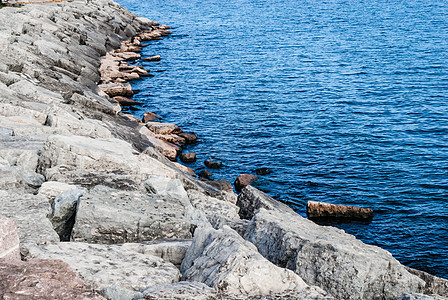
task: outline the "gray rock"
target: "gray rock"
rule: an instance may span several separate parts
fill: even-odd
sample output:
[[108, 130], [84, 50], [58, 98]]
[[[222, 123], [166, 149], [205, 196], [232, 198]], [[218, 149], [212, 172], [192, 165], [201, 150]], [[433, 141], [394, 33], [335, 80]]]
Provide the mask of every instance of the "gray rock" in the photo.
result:
[[84, 190], [80, 189], [76, 189], [67, 191], [56, 196], [51, 206], [52, 207], [52, 211], [49, 217], [53, 227], [60, 237], [61, 241], [70, 241], [71, 232], [75, 221], [76, 212], [76, 208], [80, 199], [84, 192]]
[[411, 294], [405, 294], [398, 298], [398, 300], [444, 300], [448, 299], [448, 298], [442, 297], [438, 295], [427, 295], [419, 293], [413, 293]]
[[179, 270], [172, 264], [164, 261], [158, 257], [138, 253], [124, 248], [118, 245], [99, 245], [80, 243], [65, 242], [38, 246], [34, 244], [26, 244], [28, 252], [26, 259], [36, 258], [55, 259], [59, 259], [67, 263], [78, 272], [88, 286], [99, 292], [108, 287], [116, 286], [130, 290], [138, 291], [151, 286], [176, 282], [179, 280]]
[[0, 259], [4, 259], [11, 260], [11, 259], [20, 260], [19, 238], [18, 235], [16, 222], [13, 220], [0, 215]]
[[277, 267], [262, 257], [257, 251], [255, 246], [245, 241], [234, 231], [225, 225], [223, 229], [218, 231], [211, 228], [198, 228], [195, 232], [192, 246], [188, 250], [185, 258], [181, 266], [182, 276], [183, 280], [202, 282], [215, 289], [233, 294], [249, 294], [264, 295], [291, 290], [295, 290], [299, 291], [307, 287], [306, 283], [298, 276], [291, 271]]
[[203, 283], [195, 282], [190, 282], [182, 281], [176, 283], [151, 287], [142, 291], [142, 294], [146, 297], [145, 299], [188, 300], [204, 300], [225, 299], [229, 298], [224, 298], [218, 297], [217, 292], [213, 289]]
[[422, 291], [426, 294], [436, 294], [442, 296], [448, 297], [448, 280], [443, 278], [437, 277], [426, 272], [407, 267], [405, 268], [412, 274], [417, 276], [423, 280], [424, 280], [426, 284], [424, 290]]
[[143, 294], [139, 292], [118, 286], [111, 286], [101, 289], [101, 293], [106, 299], [111, 300], [130, 300], [139, 299], [143, 298]]
[[187, 209], [181, 200], [152, 196], [145, 193], [116, 190], [101, 186], [97, 187], [84, 194], [79, 203], [72, 235], [72, 240], [93, 243], [106, 243], [110, 244], [119, 243], [147, 241], [170, 238], [191, 238], [191, 224], [187, 213]]
[[386, 251], [378, 247], [367, 245], [341, 230], [332, 227], [320, 226], [295, 214], [288, 214], [274, 210], [267, 211], [262, 207], [251, 221], [246, 231], [245, 238], [257, 246], [259, 252], [271, 262], [294, 271], [309, 284], [318, 286], [339, 299], [396, 299], [402, 294], [421, 290], [424, 285], [423, 281], [410, 273]]

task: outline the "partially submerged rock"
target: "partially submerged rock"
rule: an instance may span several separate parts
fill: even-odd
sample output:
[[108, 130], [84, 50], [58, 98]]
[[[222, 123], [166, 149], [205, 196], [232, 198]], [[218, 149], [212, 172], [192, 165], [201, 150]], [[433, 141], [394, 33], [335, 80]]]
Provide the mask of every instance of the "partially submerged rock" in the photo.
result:
[[369, 208], [356, 207], [354, 206], [338, 205], [327, 203], [312, 201], [308, 201], [306, 209], [308, 218], [311, 219], [315, 219], [338, 218], [343, 219], [366, 220], [371, 220], [373, 217], [373, 210]]
[[237, 192], [241, 192], [242, 189], [247, 186], [251, 184], [258, 179], [258, 177], [252, 174], [240, 174], [236, 179], [234, 183], [235, 189]]

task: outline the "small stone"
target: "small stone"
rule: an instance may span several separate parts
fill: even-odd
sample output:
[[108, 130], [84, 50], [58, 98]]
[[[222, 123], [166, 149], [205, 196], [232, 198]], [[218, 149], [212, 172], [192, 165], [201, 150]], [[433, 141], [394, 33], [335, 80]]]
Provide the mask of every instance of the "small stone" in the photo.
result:
[[242, 174], [238, 176], [234, 183], [235, 189], [237, 192], [241, 192], [241, 190], [245, 187], [249, 185], [258, 179], [258, 177], [252, 174]]
[[209, 171], [205, 170], [203, 170], [199, 172], [198, 175], [203, 178], [208, 179], [210, 179], [212, 175]]
[[178, 134], [179, 136], [185, 139], [187, 144], [192, 144], [196, 142], [198, 138], [194, 133], [187, 133], [183, 132]]
[[180, 160], [185, 163], [189, 163], [197, 161], [196, 160], [196, 153], [195, 153], [189, 152], [191, 153], [182, 153], [180, 156]]
[[258, 168], [260, 169], [256, 169], [256, 175], [267, 175], [272, 173], [272, 171], [270, 169], [266, 168]]
[[156, 120], [161, 119], [157, 114], [153, 112], [147, 111], [144, 115], [142, 121], [143, 119], [143, 123], [146, 123], [151, 122]]
[[213, 169], [217, 169], [222, 167], [223, 166], [222, 162], [215, 162], [210, 160], [206, 160], [205, 162], [204, 160], [204, 165], [208, 168]]
[[156, 56], [145, 57], [147, 58], [142, 58], [142, 60], [149, 61], [159, 61], [161, 60], [161, 56], [159, 55], [154, 55]]
[[128, 98], [123, 96], [116, 96], [112, 98], [117, 101], [120, 105], [127, 106], [138, 105], [142, 104], [142, 103]]

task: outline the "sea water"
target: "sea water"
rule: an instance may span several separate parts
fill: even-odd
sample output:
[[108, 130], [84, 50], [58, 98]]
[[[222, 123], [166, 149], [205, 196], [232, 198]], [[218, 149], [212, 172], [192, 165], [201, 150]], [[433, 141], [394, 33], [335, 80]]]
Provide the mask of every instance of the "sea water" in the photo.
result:
[[155, 77], [133, 82], [135, 100], [145, 103], [134, 112], [139, 118], [148, 109], [162, 116], [164, 121], [178, 124], [184, 131], [195, 132], [200, 138], [199, 143], [184, 150], [197, 153], [198, 162], [188, 165], [198, 170], [204, 169], [203, 160], [210, 159], [223, 162], [224, 168], [212, 171], [214, 179], [227, 179], [232, 182], [241, 173], [254, 173], [257, 168], [268, 167], [272, 174], [260, 176], [255, 185], [277, 199], [286, 202], [302, 215], [309, 200], [374, 208], [375, 216], [370, 223], [354, 222], [336, 225], [364, 241], [387, 249], [403, 264], [448, 278], [448, 2], [433, 0], [418, 1], [378, 0], [313, 1], [269, 0], [163, 0], [118, 0], [121, 5], [138, 14], [171, 26], [172, 36], [151, 43], [143, 52], [144, 56], [161, 54], [161, 62], [138, 62], [151, 70]]

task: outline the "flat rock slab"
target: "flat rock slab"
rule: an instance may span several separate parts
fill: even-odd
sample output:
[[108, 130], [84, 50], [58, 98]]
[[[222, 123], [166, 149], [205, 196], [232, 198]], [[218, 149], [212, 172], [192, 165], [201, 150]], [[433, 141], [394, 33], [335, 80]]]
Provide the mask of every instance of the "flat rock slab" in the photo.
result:
[[66, 243], [58, 243], [39, 246], [31, 244], [27, 245], [28, 252], [27, 259], [34, 258], [59, 259], [69, 264], [72, 268], [76, 270], [89, 287], [99, 291], [110, 286], [119, 286], [128, 289], [138, 291], [152, 286], [177, 282], [180, 276], [179, 271], [174, 265], [161, 259], [161, 258], [133, 251], [119, 245], [100, 245], [68, 242]]
[[0, 215], [0, 259], [10, 259], [8, 260], [15, 259], [20, 260], [19, 239], [16, 222], [13, 220]]
[[31, 299], [58, 300], [72, 299], [77, 300], [106, 300], [103, 297], [87, 288], [84, 282], [79, 278], [77, 273], [67, 264], [59, 260], [33, 259], [26, 262], [18, 260], [11, 261], [3, 260], [0, 264], [0, 294], [4, 300], [27, 300]]
[[308, 286], [302, 279], [291, 271], [280, 268], [271, 263], [259, 254], [255, 246], [241, 238], [235, 231], [225, 225], [221, 231], [206, 227], [196, 229], [192, 245], [188, 250], [185, 258], [181, 266], [182, 276], [184, 280], [201, 282], [220, 291], [232, 294], [255, 295], [268, 295], [273, 293], [291, 290], [295, 290], [300, 294], [300, 290], [304, 289]]
[[156, 195], [150, 195], [146, 193], [116, 190], [102, 186], [98, 186], [82, 196], [79, 202], [71, 240], [84, 242], [113, 244], [119, 243], [149, 241], [159, 239], [175, 238], [186, 239], [191, 238], [191, 224], [187, 216], [185, 203], [177, 199]]

